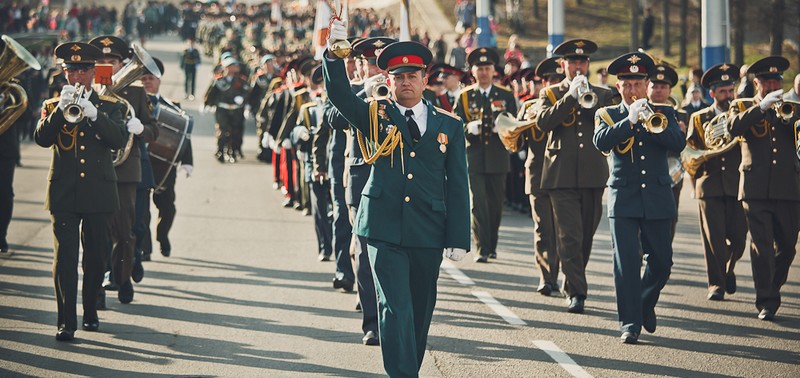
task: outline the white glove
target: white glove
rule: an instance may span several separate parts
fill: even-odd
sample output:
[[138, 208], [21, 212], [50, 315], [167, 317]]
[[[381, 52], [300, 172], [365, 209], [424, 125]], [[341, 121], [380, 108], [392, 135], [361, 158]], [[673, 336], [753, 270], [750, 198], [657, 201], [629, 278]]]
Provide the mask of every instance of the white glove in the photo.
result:
[[83, 98], [79, 100], [78, 104], [83, 108], [84, 116], [92, 121], [96, 121], [98, 114], [98, 109], [87, 99]]
[[461, 260], [465, 257], [468, 252], [466, 250], [458, 248], [445, 248], [443, 252], [444, 257], [456, 262]]
[[347, 39], [347, 27], [344, 21], [337, 19], [332, 19], [330, 26], [330, 32], [327, 43], [329, 48], [331, 47], [332, 43], [338, 41]]
[[252, 117], [252, 113], [246, 109], [244, 112], [244, 119], [246, 120], [250, 120]]
[[132, 117], [127, 123], [127, 130], [135, 135], [139, 135], [143, 132], [144, 128], [143, 125], [140, 120], [136, 117]]
[[521, 161], [525, 161], [527, 157], [527, 150], [522, 150], [517, 153], [517, 154], [519, 158]]
[[629, 107], [629, 111], [628, 120], [632, 125], [639, 122], [639, 116], [641, 112], [646, 106], [647, 101], [646, 97], [641, 99], [636, 99]]
[[784, 91], [781, 89], [768, 93], [761, 101], [759, 105], [762, 112], [764, 112], [768, 109], [775, 103], [780, 100]]
[[292, 144], [290, 140], [287, 138], [288, 139], [284, 139], [281, 143], [281, 147], [288, 150], [292, 148]]
[[467, 124], [467, 132], [473, 135], [480, 135], [480, 131], [481, 121], [479, 120], [475, 120], [470, 122]]
[[296, 126], [293, 131], [298, 138], [299, 139], [303, 141], [308, 141], [311, 137], [309, 132], [308, 129], [304, 126]]
[[241, 96], [238, 96], [234, 97], [234, 103], [237, 105], [242, 105], [244, 101], [244, 98]]
[[67, 105], [73, 101], [76, 93], [76, 88], [73, 86], [68, 84], [63, 86], [60, 95], [60, 100], [58, 104], [58, 108], [63, 111], [64, 111], [66, 105]]
[[269, 139], [269, 135], [268, 133], [264, 133], [261, 140], [261, 145], [262, 149], [266, 149], [270, 147]]
[[574, 97], [576, 100], [578, 96], [578, 90], [580, 86], [584, 85], [587, 81], [586, 77], [582, 75], [578, 75], [572, 79], [567, 95]]
[[277, 153], [281, 152], [280, 151], [279, 146], [276, 140], [269, 134], [267, 134], [269, 148]]
[[191, 176], [193, 172], [193, 166], [191, 165], [187, 165], [183, 164], [178, 168], [184, 170], [187, 178], [191, 177]]

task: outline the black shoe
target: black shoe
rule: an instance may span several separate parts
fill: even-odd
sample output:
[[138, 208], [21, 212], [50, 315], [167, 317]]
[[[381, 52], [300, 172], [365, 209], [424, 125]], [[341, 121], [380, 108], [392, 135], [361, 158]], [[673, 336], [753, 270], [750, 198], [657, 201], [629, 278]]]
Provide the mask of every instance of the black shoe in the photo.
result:
[[627, 331], [626, 331], [622, 333], [621, 338], [620, 338], [622, 343], [629, 344], [637, 344], [639, 335], [638, 333]]
[[279, 190], [280, 188], [280, 184], [278, 182], [274, 182], [272, 186], [274, 190]]
[[492, 252], [488, 254], [488, 257], [494, 259], [498, 258], [497, 257], [497, 253], [496, 252]]
[[362, 310], [360, 302], [356, 304], [355, 309], [356, 312], [362, 312]]
[[305, 216], [310, 216], [311, 214], [311, 210], [307, 208], [305, 209], [303, 209], [302, 214]]
[[545, 296], [550, 296], [553, 290], [553, 288], [550, 283], [544, 282], [546, 283], [542, 283], [537, 289], [537, 292]]
[[233, 154], [230, 154], [226, 155], [226, 161], [230, 163], [236, 163], [236, 159], [234, 155]]
[[96, 305], [96, 309], [99, 310], [107, 310], [106, 301], [105, 302], [106, 295], [105, 297], [105, 292], [102, 288], [98, 294]]
[[74, 339], [74, 335], [75, 331], [70, 329], [63, 328], [59, 328], [59, 329], [55, 337], [57, 341], [69, 341]]
[[334, 277], [333, 282], [333, 287], [336, 289], [342, 289], [347, 292], [352, 292], [353, 290], [354, 282], [346, 278], [339, 279]]
[[772, 321], [773, 320], [775, 316], [775, 312], [769, 309], [766, 309], [766, 308], [761, 310], [758, 316], [760, 320], [768, 321]]
[[9, 246], [6, 240], [4, 239], [0, 239], [0, 253], [8, 253], [9, 249]]
[[320, 253], [318, 256], [318, 260], [322, 262], [326, 262], [331, 260], [331, 256], [330, 254]]
[[224, 154], [220, 151], [219, 151], [215, 153], [215, 155], [216, 159], [221, 163], [225, 163], [225, 159], [226, 161]]
[[133, 301], [134, 294], [134, 290], [131, 281], [127, 281], [121, 285], [118, 293], [118, 298], [120, 303], [127, 304]]
[[161, 250], [161, 254], [165, 257], [169, 257], [171, 253], [171, 245], [168, 239], [163, 239], [165, 240], [160, 241]]
[[82, 329], [87, 331], [94, 332], [98, 330], [99, 328], [99, 321], [97, 318], [91, 319], [87, 319], [85, 316], [82, 325]]
[[478, 263], [488, 263], [488, 258], [487, 256], [479, 255], [475, 257], [474, 261]]
[[574, 296], [570, 298], [570, 302], [568, 306], [568, 312], [573, 313], [583, 313], [584, 311], [584, 305], [585, 299], [579, 296]]
[[140, 258], [138, 262], [137, 260], [134, 264], [132, 272], [131, 277], [134, 282], [138, 283], [142, 281], [144, 274], [144, 269]]
[[654, 333], [656, 331], [657, 323], [657, 318], [654, 310], [649, 311], [651, 312], [645, 314], [643, 318], [643, 323], [642, 325], [645, 330], [650, 333]]
[[294, 207], [294, 201], [290, 198], [289, 198], [285, 200], [282, 205], [285, 208], [290, 208]]
[[143, 254], [141, 260], [142, 261], [151, 261], [151, 254], [149, 253], [147, 254]]
[[361, 342], [365, 345], [371, 346], [375, 346], [380, 345], [380, 342], [375, 331], [368, 331], [363, 337]]
[[709, 300], [716, 301], [720, 301], [724, 300], [724, 294], [721, 290], [717, 289], [719, 290], [714, 290], [709, 292], [707, 298]]
[[726, 285], [725, 289], [726, 293], [730, 294], [734, 294], [737, 290], [736, 276], [735, 276], [734, 272], [730, 272], [726, 277]]

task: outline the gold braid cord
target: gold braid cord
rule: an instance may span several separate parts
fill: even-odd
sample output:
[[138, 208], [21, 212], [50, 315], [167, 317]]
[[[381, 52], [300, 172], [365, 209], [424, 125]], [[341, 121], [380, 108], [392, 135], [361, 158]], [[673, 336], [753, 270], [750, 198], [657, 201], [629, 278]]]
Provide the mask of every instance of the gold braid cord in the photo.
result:
[[369, 133], [369, 141], [365, 142], [363, 135], [357, 131], [357, 138], [359, 146], [366, 163], [371, 165], [382, 156], [392, 156], [392, 166], [393, 168], [394, 156], [393, 152], [399, 144], [401, 160], [403, 164], [403, 173], [404, 171], [404, 164], [402, 136], [397, 127], [394, 127], [388, 130], [386, 138], [380, 143], [379, 138], [378, 101], [371, 101], [369, 105], [370, 124]]
[[[78, 125], [75, 125], [72, 130], [67, 129], [66, 125], [64, 125], [59, 133], [57, 137], [57, 142], [60, 148], [64, 151], [69, 151], [73, 149], [75, 145], [76, 141], [76, 137], [78, 130]], [[62, 141], [62, 134], [70, 137], [71, 141], [69, 145], [66, 147]]]

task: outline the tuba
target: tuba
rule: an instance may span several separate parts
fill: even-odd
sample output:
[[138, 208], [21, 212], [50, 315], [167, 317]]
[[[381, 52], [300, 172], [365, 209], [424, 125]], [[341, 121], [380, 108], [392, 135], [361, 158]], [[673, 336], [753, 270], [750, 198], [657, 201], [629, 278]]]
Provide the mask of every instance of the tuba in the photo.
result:
[[721, 113], [702, 126], [703, 132], [703, 141], [705, 145], [705, 149], [697, 149], [688, 144], [681, 153], [681, 161], [687, 173], [693, 177], [702, 164], [712, 158], [723, 154], [729, 151], [739, 143], [739, 138], [733, 138], [727, 130], [727, 125], [729, 117], [729, 113]]
[[[124, 66], [116, 73], [112, 77], [112, 84], [102, 87], [98, 92], [99, 95], [104, 95], [113, 97], [122, 102], [127, 108], [126, 114], [124, 118], [126, 122], [136, 116], [134, 109], [129, 102], [117, 94], [117, 93], [137, 80], [143, 75], [148, 72], [159, 78], [161, 77], [161, 73], [152, 57], [143, 48], [137, 44], [133, 44], [132, 48], [133, 54], [131, 61]], [[125, 147], [123, 151], [114, 151], [114, 167], [119, 166], [127, 159], [133, 146], [133, 141], [134, 135], [130, 134]]]
[[40, 70], [41, 66], [37, 60], [21, 45], [9, 36], [3, 34], [2, 41], [4, 42], [2, 52], [0, 52], [0, 135], [7, 131], [16, 120], [27, 110], [28, 100], [26, 92], [24, 88], [11, 80], [28, 69]]

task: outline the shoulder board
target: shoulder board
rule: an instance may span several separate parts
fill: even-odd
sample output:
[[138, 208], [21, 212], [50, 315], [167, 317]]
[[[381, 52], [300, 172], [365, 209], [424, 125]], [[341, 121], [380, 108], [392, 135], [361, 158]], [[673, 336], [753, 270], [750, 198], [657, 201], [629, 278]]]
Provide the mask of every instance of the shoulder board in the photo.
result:
[[676, 112], [680, 114], [687, 114], [687, 112], [685, 110], [681, 109], [676, 109]]
[[596, 118], [595, 127], [598, 127], [600, 123], [600, 118], [609, 126], [613, 126], [615, 123], [613, 119], [609, 113], [609, 108], [613, 108], [616, 106], [607, 106], [598, 109], [596, 113]]
[[493, 86], [497, 87], [499, 89], [503, 90], [507, 92], [512, 92], [512, 89], [506, 86], [497, 84], [493, 84]]
[[434, 106], [434, 109], [438, 111], [438, 112], [442, 114], [450, 117], [460, 122], [462, 122], [461, 118], [454, 114], [439, 107]]
[[44, 101], [43, 104], [44, 105], [50, 105], [54, 103], [56, 103], [60, 101], [60, 96], [52, 98], [51, 98]]
[[462, 87], [462, 91], [468, 91], [477, 88], [478, 84], [477, 83], [473, 83], [475, 84], [472, 84], [463, 88]]
[[276, 77], [271, 80], [269, 84], [269, 87], [274, 90], [275, 89], [278, 87], [280, 87], [283, 81], [282, 80], [280, 77]]
[[542, 89], [546, 94], [551, 103], [551, 105], [555, 105], [558, 99], [556, 98], [554, 90], [560, 86], [560, 84], [555, 84], [546, 87]]
[[295, 95], [295, 97], [306, 94], [308, 92], [307, 88], [303, 88], [303, 89], [296, 91], [294, 95]]
[[300, 110], [301, 112], [306, 110], [307, 109], [312, 107], [316, 107], [317, 105], [316, 103], [312, 101], [313, 102], [308, 102], [301, 105]]
[[101, 101], [112, 103], [116, 103], [119, 102], [117, 98], [109, 96], [101, 95], [99, 97]]
[[730, 107], [732, 109], [734, 109], [733, 112], [736, 113], [742, 112], [754, 104], [754, 99], [752, 98], [739, 98], [741, 99], [736, 99], [731, 102]]

